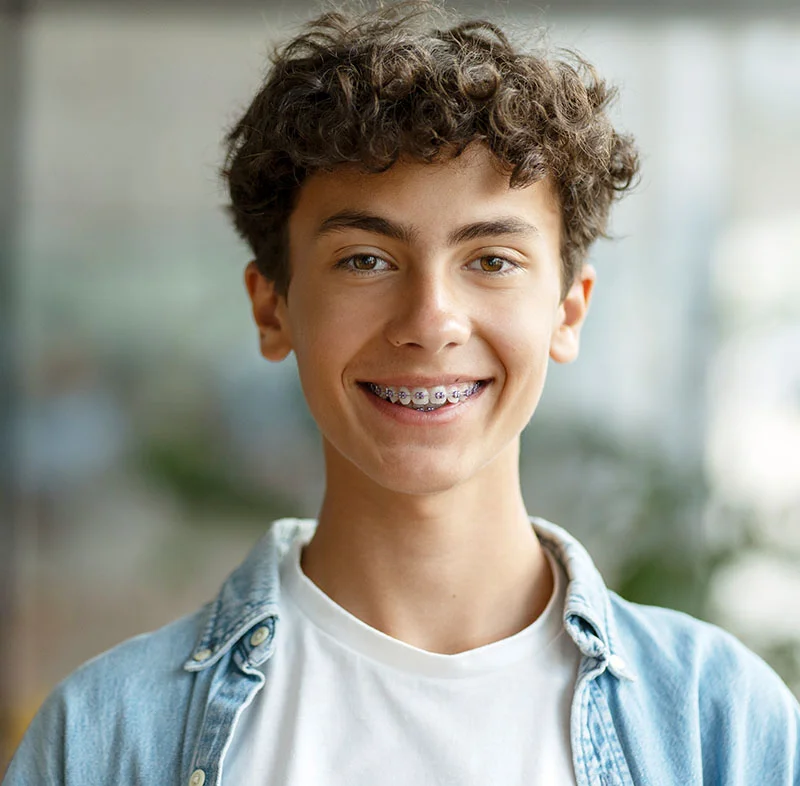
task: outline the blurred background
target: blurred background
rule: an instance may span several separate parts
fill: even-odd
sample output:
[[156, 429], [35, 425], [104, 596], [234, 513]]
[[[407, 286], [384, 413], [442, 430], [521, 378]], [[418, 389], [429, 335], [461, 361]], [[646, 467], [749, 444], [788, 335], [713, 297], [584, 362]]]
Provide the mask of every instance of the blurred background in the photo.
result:
[[[159, 626], [208, 600], [274, 517], [315, 514], [321, 495], [320, 441], [305, 407], [292, 361], [273, 366], [261, 360], [241, 278], [248, 254], [227, 223], [218, 172], [222, 134], [259, 85], [271, 44], [295, 31], [312, 7], [302, 1], [147, 4], [5, 0], [0, 17], [0, 315], [2, 366], [2, 527], [0, 545], [0, 771], [46, 693], [80, 663], [128, 636]], [[599, 243], [592, 256], [600, 275], [581, 359], [573, 367], [553, 367], [541, 407], [524, 436], [523, 481], [529, 511], [562, 524], [586, 543], [610, 585], [630, 599], [679, 608], [722, 625], [763, 655], [800, 694], [800, 189], [800, 12], [787, 3], [710, 0], [699, 10], [680, 0], [644, 7], [632, 0], [564, 0], [534, 11], [524, 2], [465, 6], [527, 35], [544, 24], [551, 44], [577, 48], [621, 89], [615, 119], [637, 137], [643, 154], [643, 182], [618, 208], [613, 221], [614, 241]]]

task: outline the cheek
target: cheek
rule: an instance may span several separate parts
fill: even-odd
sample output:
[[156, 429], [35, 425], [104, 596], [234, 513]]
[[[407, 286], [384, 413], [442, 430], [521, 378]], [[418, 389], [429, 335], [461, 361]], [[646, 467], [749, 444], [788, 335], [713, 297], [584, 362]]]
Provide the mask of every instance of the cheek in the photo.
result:
[[550, 310], [532, 307], [529, 303], [514, 307], [508, 308], [501, 325], [497, 325], [492, 332], [492, 341], [506, 368], [509, 375], [519, 377], [537, 373], [546, 362], [548, 356], [553, 328]]
[[293, 345], [301, 383], [310, 408], [315, 416], [331, 407], [342, 394], [342, 380], [371, 333], [367, 315], [360, 313], [357, 304], [351, 303], [343, 305], [340, 298], [328, 297], [311, 298], [298, 292], [299, 296], [295, 302], [291, 325]]
[[292, 327], [293, 335], [299, 336], [299, 341], [313, 350], [319, 350], [322, 343], [322, 351], [332, 349], [336, 353], [338, 344], [344, 342], [351, 345], [357, 343], [362, 336], [370, 332], [381, 314], [380, 298], [364, 290], [345, 292], [319, 281], [315, 287], [315, 292], [299, 292]]
[[493, 338], [494, 348], [507, 376], [503, 383], [503, 394], [508, 397], [514, 416], [515, 429], [523, 429], [532, 416], [541, 397], [548, 369], [550, 343], [552, 332], [552, 309], [531, 310], [529, 303], [526, 308], [514, 309], [504, 322], [505, 326], [503, 330], [495, 333]]

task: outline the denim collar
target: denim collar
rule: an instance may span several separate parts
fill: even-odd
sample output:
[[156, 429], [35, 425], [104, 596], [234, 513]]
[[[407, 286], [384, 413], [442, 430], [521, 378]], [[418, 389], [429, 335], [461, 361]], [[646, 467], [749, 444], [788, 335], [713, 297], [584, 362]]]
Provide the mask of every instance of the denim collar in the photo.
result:
[[598, 659], [614, 676], [627, 680], [634, 680], [635, 676], [619, 636], [608, 590], [603, 579], [585, 548], [572, 536], [562, 528], [541, 518], [532, 518], [531, 522], [542, 546], [548, 549], [565, 570], [569, 581], [563, 616], [564, 628], [585, 657]]
[[[188, 671], [198, 671], [212, 666], [239, 642], [245, 640], [245, 658], [257, 667], [272, 654], [274, 626], [279, 617], [279, 563], [295, 539], [310, 540], [316, 525], [314, 520], [282, 519], [273, 523], [244, 561], [225, 582], [215, 600], [206, 607], [206, 623], [184, 667]], [[531, 522], [540, 541], [564, 568], [569, 580], [563, 617], [564, 627], [584, 656], [593, 658], [618, 678], [634, 679], [617, 632], [608, 591], [601, 576], [583, 546], [563, 529], [541, 518], [532, 518]], [[252, 635], [261, 628], [267, 628], [268, 635]]]

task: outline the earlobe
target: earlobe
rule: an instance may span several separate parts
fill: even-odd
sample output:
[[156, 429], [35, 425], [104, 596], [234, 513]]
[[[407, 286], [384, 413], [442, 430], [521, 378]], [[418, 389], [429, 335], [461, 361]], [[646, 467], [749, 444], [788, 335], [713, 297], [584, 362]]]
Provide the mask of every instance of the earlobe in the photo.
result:
[[551, 341], [550, 356], [554, 361], [561, 363], [570, 363], [578, 357], [580, 332], [587, 314], [596, 277], [595, 268], [586, 263], [577, 275], [566, 296], [559, 307], [557, 324], [555, 325]]
[[276, 292], [274, 283], [262, 275], [253, 260], [245, 268], [245, 284], [251, 301], [253, 317], [259, 331], [260, 349], [262, 356], [268, 360], [276, 362], [284, 359], [292, 351], [292, 342], [287, 320], [285, 298]]

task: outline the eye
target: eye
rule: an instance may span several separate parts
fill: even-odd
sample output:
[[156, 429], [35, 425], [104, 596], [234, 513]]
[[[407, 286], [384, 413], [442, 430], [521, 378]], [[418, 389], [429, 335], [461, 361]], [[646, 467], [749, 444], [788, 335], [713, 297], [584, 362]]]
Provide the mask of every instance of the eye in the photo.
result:
[[503, 257], [492, 255], [486, 255], [478, 258], [469, 263], [468, 268], [478, 270], [483, 273], [504, 275], [513, 272], [519, 265]]
[[358, 254], [344, 258], [336, 263], [336, 268], [344, 269], [359, 273], [375, 273], [391, 269], [390, 263], [386, 260], [378, 256], [369, 254]]

